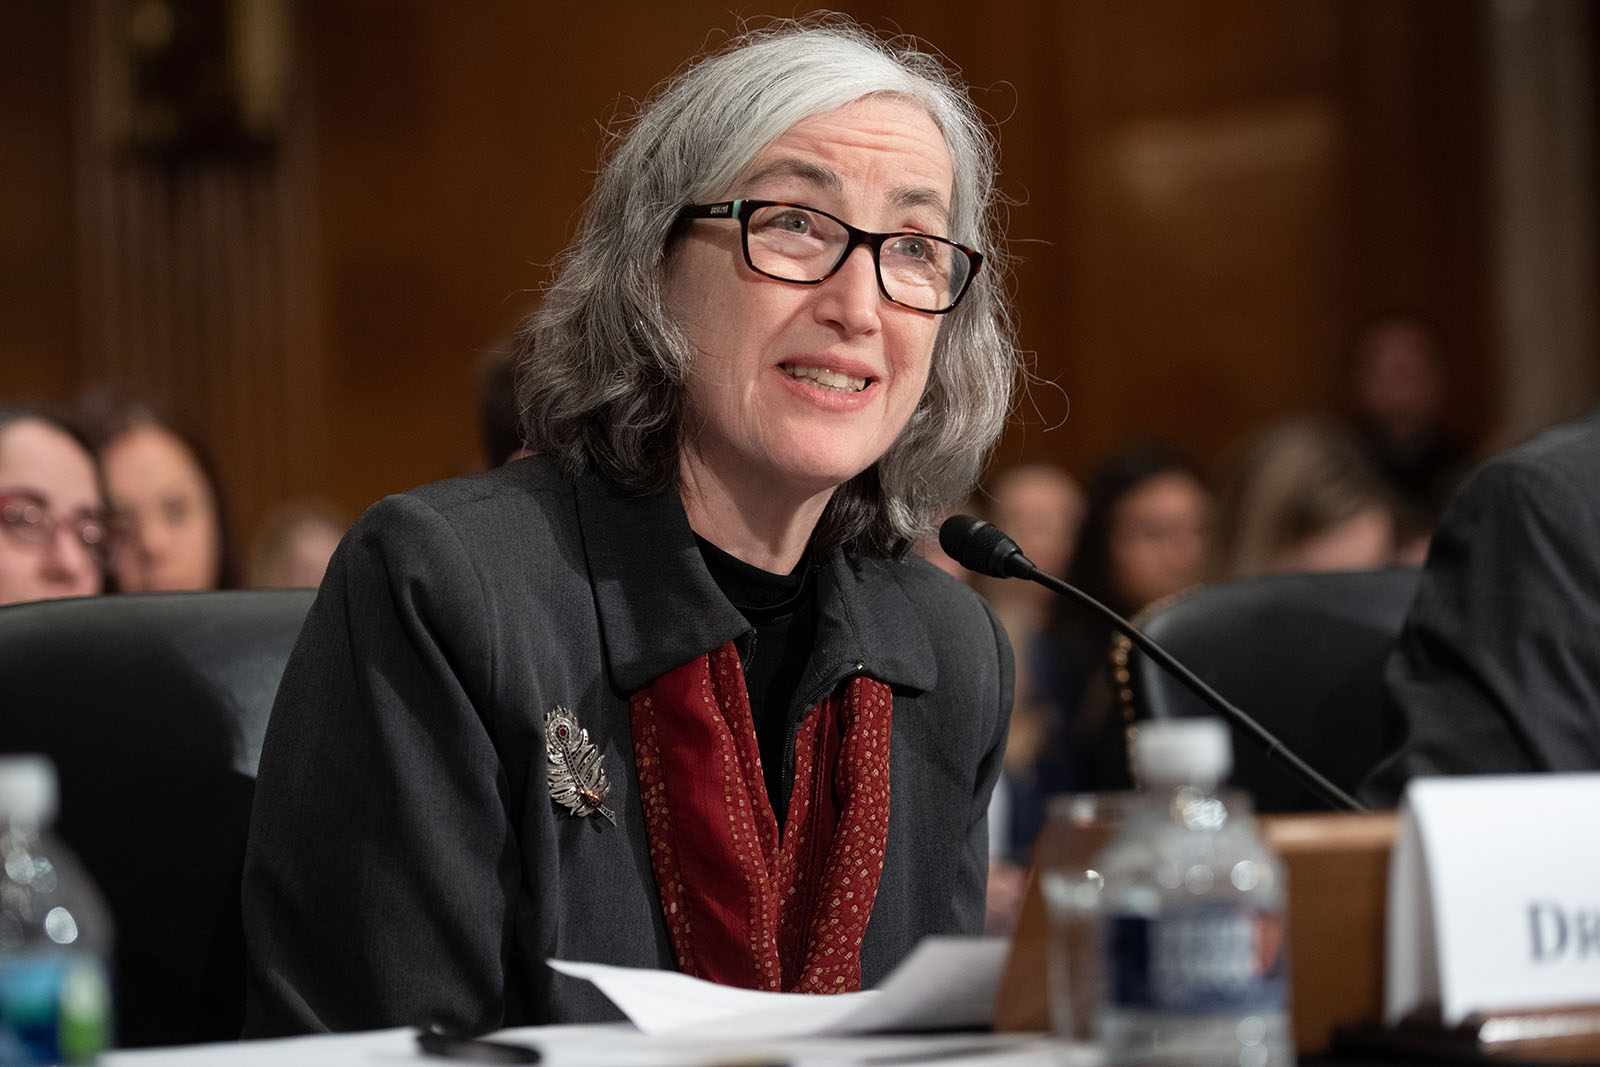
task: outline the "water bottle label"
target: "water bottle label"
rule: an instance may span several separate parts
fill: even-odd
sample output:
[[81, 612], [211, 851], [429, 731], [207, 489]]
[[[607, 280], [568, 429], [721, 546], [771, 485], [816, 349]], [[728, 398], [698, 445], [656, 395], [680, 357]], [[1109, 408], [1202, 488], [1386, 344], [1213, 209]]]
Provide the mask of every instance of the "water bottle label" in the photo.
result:
[[88, 1063], [108, 1045], [110, 1021], [108, 985], [103, 967], [93, 958], [59, 954], [14, 957], [0, 960], [0, 1064]]
[[1222, 904], [1149, 916], [1116, 915], [1106, 918], [1107, 996], [1116, 1008], [1146, 1009], [1175, 1014], [1206, 1014], [1237, 1011], [1255, 1012], [1282, 1009], [1286, 1003], [1285, 927], [1282, 913]]

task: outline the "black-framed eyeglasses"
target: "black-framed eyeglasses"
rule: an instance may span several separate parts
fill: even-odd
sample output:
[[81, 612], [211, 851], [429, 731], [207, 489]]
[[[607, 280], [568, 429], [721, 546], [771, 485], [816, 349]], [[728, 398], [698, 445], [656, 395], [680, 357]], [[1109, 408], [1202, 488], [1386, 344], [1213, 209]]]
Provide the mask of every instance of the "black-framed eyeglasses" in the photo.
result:
[[730, 219], [739, 221], [744, 258], [751, 269], [772, 279], [799, 284], [818, 284], [835, 274], [858, 244], [871, 248], [880, 293], [890, 302], [927, 313], [944, 314], [955, 308], [982, 266], [982, 254], [945, 238], [912, 231], [880, 233], [861, 230], [826, 212], [803, 205], [754, 199], [740, 199], [685, 207], [679, 219]]
[[41, 548], [53, 542], [60, 527], [66, 524], [91, 558], [102, 570], [109, 569], [114, 561], [116, 549], [121, 539], [119, 526], [107, 516], [100, 514], [81, 514], [58, 517], [52, 514], [45, 499], [31, 490], [0, 490], [0, 528], [9, 541], [22, 548]]

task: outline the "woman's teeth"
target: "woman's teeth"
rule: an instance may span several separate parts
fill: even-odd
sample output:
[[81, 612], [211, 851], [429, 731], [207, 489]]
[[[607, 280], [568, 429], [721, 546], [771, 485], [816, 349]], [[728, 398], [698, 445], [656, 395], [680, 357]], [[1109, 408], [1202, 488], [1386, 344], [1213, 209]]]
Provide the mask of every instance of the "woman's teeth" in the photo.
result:
[[859, 392], [868, 385], [868, 378], [850, 376], [826, 368], [781, 364], [781, 369], [792, 378], [803, 380], [821, 389], [839, 392]]

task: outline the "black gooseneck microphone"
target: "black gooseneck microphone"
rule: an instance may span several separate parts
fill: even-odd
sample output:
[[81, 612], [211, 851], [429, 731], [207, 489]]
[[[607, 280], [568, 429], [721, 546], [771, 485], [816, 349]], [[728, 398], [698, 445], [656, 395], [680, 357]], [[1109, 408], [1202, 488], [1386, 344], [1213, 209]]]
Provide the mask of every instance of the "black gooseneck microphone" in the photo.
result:
[[1258, 745], [1268, 758], [1285, 768], [1332, 808], [1360, 812], [1371, 810], [1318, 772], [1248, 714], [1229, 702], [1149, 637], [1100, 601], [1062, 580], [1040, 570], [1003, 531], [988, 522], [968, 515], [953, 515], [941, 525], [938, 542], [947, 555], [971, 571], [998, 578], [1025, 578], [1078, 601], [1104, 617], [1114, 628]]

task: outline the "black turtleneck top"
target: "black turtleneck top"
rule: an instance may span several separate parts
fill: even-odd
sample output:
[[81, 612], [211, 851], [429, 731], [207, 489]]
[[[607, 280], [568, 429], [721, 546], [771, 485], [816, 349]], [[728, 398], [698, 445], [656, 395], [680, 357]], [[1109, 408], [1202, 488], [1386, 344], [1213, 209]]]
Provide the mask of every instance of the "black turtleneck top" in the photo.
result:
[[806, 709], [793, 706], [798, 686], [814, 644], [816, 621], [816, 580], [809, 553], [789, 574], [774, 574], [744, 562], [697, 536], [698, 546], [710, 574], [724, 595], [744, 616], [753, 630], [738, 644], [768, 795], [781, 832], [785, 819], [791, 782], [793, 715], [798, 718]]

